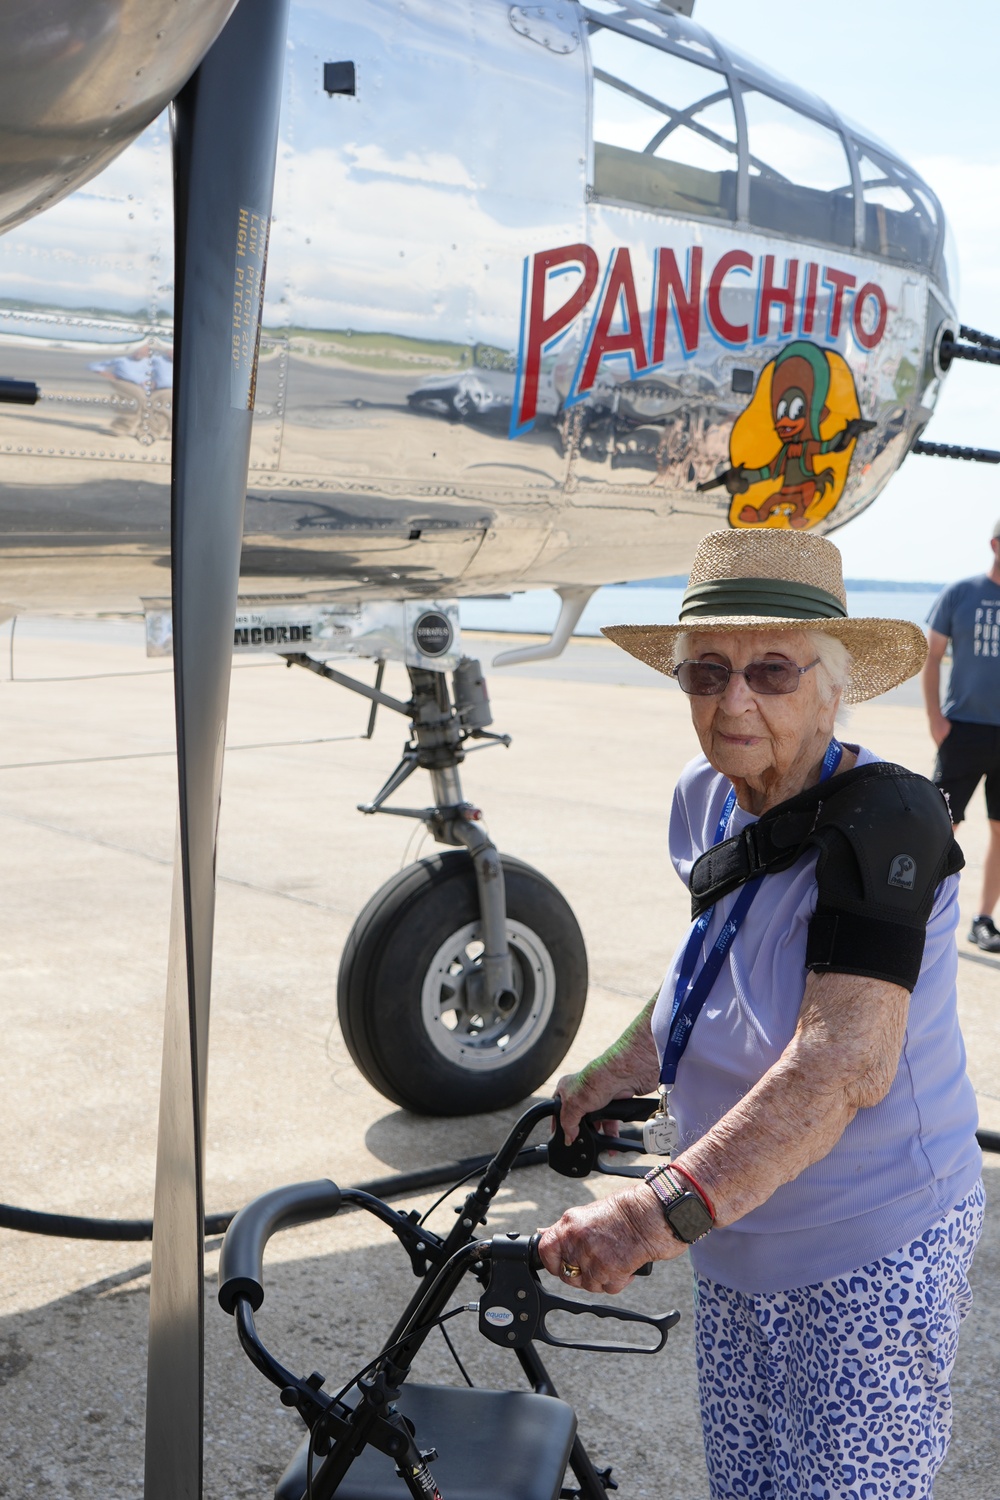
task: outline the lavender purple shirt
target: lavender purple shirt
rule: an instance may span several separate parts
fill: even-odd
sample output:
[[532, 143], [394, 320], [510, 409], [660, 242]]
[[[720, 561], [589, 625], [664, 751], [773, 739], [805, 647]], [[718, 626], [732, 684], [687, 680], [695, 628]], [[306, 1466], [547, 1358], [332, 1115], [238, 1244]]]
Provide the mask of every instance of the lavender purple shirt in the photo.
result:
[[[865, 1265], [917, 1238], [975, 1185], [981, 1173], [981, 1154], [975, 1138], [977, 1111], [957, 1015], [958, 876], [942, 881], [929, 919], [923, 963], [912, 995], [900, 1065], [886, 1099], [858, 1112], [830, 1153], [730, 1227], [714, 1230], [691, 1250], [698, 1273], [745, 1293], [771, 1293], [811, 1284]], [[765, 878], [689, 1038], [671, 1097], [684, 1147], [693, 1144], [727, 1113], [778, 1059], [793, 1036], [804, 993], [806, 932], [816, 904], [815, 851], [787, 870]], [[676, 787], [669, 828], [669, 856], [686, 887], [693, 862], [713, 841], [730, 783], [700, 755], [685, 768]], [[662, 1056], [686, 933], [664, 981], [652, 1018], [653, 1037]], [[739, 892], [718, 902], [703, 942], [703, 962]], [[756, 820], [737, 806], [730, 821], [729, 837]], [[879, 758], [860, 748], [859, 766]]]

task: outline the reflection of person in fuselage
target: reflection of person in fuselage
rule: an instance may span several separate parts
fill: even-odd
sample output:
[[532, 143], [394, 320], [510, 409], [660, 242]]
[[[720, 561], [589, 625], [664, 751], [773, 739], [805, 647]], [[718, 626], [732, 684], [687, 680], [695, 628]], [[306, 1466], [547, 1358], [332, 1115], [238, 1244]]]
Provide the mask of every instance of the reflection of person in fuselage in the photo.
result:
[[820, 437], [820, 426], [830, 413], [825, 403], [830, 383], [830, 366], [824, 352], [806, 341], [797, 341], [787, 346], [775, 359], [772, 379], [771, 406], [774, 430], [782, 445], [772, 462], [759, 469], [735, 468], [725, 478], [731, 494], [744, 494], [751, 483], [781, 478], [781, 487], [757, 508], [749, 503], [740, 510], [739, 521], [745, 524], [761, 524], [778, 512], [786, 512], [789, 526], [798, 530], [809, 525], [807, 510], [815, 498], [821, 497], [836, 479], [832, 467], [815, 468], [816, 458], [840, 450], [870, 424], [854, 419], [830, 439]]

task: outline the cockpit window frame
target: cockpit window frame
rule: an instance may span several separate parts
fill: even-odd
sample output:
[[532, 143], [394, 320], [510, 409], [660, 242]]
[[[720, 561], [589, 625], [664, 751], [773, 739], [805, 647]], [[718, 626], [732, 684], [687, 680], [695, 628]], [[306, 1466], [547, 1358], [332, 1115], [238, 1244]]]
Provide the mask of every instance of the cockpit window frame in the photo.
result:
[[[727, 221], [735, 227], [794, 241], [802, 236], [754, 225], [750, 219], [750, 155], [746, 114], [743, 101], [744, 89], [757, 91], [834, 132], [840, 139], [849, 166], [854, 203], [854, 246], [829, 244], [830, 250], [844, 250], [892, 265], [905, 265], [947, 287], [947, 274], [944, 262], [945, 219], [939, 198], [919, 174], [886, 146], [846, 123], [826, 102], [773, 75], [754, 71], [750, 60], [729, 52], [719, 40], [687, 17], [659, 12], [638, 0], [613, 0], [621, 8], [618, 14], [591, 10], [583, 0], [579, 4], [585, 46], [589, 112], [592, 108], [594, 71], [588, 39], [596, 28], [614, 31], [643, 45], [668, 53], [690, 64], [720, 75], [728, 90], [734, 111], [737, 161], [736, 217]], [[930, 264], [885, 256], [865, 248], [865, 205], [859, 158], [873, 153], [895, 167], [930, 199], [936, 218], [936, 240]], [[693, 50], [672, 40], [667, 26], [690, 33], [711, 56], [694, 56]], [[593, 118], [588, 119], [590, 147], [588, 174], [591, 193], [594, 179]], [[673, 212], [646, 205], [622, 202], [624, 206], [655, 214]], [[719, 219], [685, 211], [685, 218], [718, 225]], [[676, 121], [697, 129], [696, 121]], [[662, 28], [659, 35], [650, 28], [649, 22]], [[594, 201], [620, 202], [603, 196]], [[634, 24], [637, 19], [646, 23], [640, 28]], [[649, 98], [636, 90], [636, 97]]]
[[[847, 245], [831, 240], [821, 242], [831, 250], [847, 250], [856, 252], [863, 245], [864, 217], [863, 204], [859, 213], [859, 201], [861, 184], [858, 157], [853, 148], [851, 137], [834, 113], [806, 110], [790, 96], [781, 94], [777, 88], [766, 87], [756, 80], [741, 76], [735, 88], [749, 141], [749, 134], [743, 97], [744, 93], [755, 92], [773, 100], [795, 114], [812, 121], [836, 136], [843, 151], [850, 178], [853, 201], [853, 244]], [[762, 226], [753, 222], [749, 212], [749, 165], [758, 161], [750, 155], [748, 145], [747, 221], [739, 226], [793, 240], [802, 236], [770, 226]], [[769, 174], [778, 175], [772, 164], [766, 163]]]

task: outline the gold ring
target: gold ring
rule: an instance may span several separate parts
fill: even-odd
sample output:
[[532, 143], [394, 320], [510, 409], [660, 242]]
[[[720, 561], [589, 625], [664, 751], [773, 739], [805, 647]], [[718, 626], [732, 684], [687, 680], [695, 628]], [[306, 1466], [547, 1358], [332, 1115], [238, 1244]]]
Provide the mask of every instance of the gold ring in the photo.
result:
[[562, 1274], [570, 1279], [581, 1276], [581, 1267], [564, 1262], [562, 1264]]

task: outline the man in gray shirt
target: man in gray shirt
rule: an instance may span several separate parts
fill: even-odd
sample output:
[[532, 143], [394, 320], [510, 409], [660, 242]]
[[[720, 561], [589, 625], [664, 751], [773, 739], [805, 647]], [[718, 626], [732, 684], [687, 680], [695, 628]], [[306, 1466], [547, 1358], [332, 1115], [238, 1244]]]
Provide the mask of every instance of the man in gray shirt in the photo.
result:
[[[923, 687], [931, 734], [939, 750], [933, 779], [949, 799], [953, 824], [962, 823], [969, 799], [984, 776], [990, 836], [985, 857], [981, 897], [968, 939], [986, 952], [1000, 952], [1000, 935], [992, 916], [1000, 895], [1000, 520], [992, 534], [993, 563], [988, 573], [956, 582], [943, 591], [929, 615], [929, 653], [923, 672]], [[951, 676], [944, 705], [940, 700], [940, 664], [950, 638], [952, 650]]]

